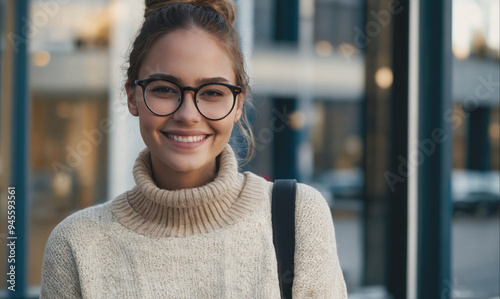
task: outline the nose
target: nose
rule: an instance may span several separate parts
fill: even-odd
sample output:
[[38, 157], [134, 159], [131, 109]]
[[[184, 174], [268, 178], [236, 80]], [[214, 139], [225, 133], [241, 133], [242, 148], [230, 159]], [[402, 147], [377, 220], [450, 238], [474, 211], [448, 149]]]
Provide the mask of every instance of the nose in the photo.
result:
[[198, 111], [195, 105], [194, 100], [194, 91], [190, 90], [185, 90], [183, 97], [183, 101], [181, 106], [173, 115], [173, 119], [176, 121], [187, 123], [199, 122], [201, 120], [202, 116]]

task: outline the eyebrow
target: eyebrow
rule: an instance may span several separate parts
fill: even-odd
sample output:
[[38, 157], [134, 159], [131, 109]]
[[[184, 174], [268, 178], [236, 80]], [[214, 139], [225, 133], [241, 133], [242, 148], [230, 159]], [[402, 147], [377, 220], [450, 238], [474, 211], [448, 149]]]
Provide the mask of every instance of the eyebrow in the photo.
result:
[[[208, 78], [201, 78], [196, 80], [196, 85], [201, 85], [207, 83], [230, 83], [228, 82], [230, 81], [225, 78], [221, 77], [212, 77]], [[162, 73], [157, 73], [150, 75], [148, 78], [167, 80], [175, 82], [180, 85], [181, 81], [181, 80], [175, 76]]]

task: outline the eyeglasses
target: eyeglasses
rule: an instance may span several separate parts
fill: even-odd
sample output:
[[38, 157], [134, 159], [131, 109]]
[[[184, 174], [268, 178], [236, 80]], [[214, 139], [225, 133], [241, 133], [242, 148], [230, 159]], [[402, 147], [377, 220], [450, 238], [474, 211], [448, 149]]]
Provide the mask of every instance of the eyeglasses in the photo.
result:
[[193, 87], [187, 86], [183, 87], [174, 82], [163, 79], [151, 78], [142, 80], [134, 80], [134, 84], [141, 86], [143, 93], [144, 102], [150, 111], [159, 116], [167, 116], [176, 112], [182, 106], [185, 91], [194, 91], [194, 102], [197, 109], [201, 115], [210, 120], [220, 120], [229, 115], [235, 106], [237, 95], [241, 93], [243, 88], [223, 83], [207, 83], [197, 87]]

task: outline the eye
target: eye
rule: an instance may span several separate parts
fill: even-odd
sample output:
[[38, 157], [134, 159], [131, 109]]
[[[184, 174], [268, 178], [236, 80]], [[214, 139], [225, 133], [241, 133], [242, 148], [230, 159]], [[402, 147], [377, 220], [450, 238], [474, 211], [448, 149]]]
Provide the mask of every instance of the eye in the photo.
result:
[[204, 91], [200, 94], [203, 96], [214, 97], [223, 96], [224, 94], [224, 93], [218, 90], [212, 89], [208, 90], [202, 90]]
[[156, 86], [150, 91], [157, 93], [171, 93], [176, 94], [177, 92], [177, 91], [170, 87], [166, 86]]

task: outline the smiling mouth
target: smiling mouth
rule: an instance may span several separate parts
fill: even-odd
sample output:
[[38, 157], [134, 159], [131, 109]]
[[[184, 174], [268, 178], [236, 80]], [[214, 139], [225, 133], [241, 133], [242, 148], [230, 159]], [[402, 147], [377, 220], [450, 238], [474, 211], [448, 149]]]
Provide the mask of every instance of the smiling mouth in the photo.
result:
[[164, 133], [164, 135], [168, 137], [170, 139], [172, 139], [179, 142], [188, 143], [198, 142], [203, 140], [204, 139], [210, 135], [202, 135], [184, 136], [176, 135], [172, 134], [168, 134]]

